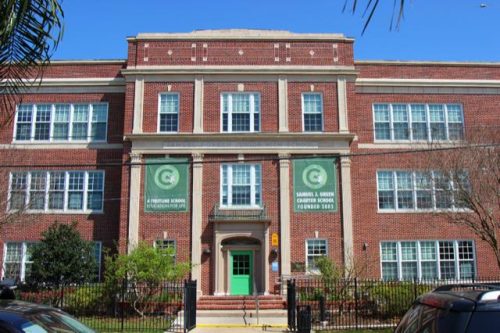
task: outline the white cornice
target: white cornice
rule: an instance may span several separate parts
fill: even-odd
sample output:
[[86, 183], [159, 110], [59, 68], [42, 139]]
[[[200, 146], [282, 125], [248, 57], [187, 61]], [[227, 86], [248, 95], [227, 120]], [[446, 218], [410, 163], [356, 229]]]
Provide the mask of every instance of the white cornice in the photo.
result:
[[197, 74], [201, 75], [212, 74], [258, 74], [262, 75], [267, 74], [279, 74], [283, 75], [287, 74], [294, 75], [357, 75], [358, 73], [353, 66], [297, 66], [261, 65], [257, 66], [251, 65], [221, 66], [203, 66], [197, 65], [193, 66], [187, 65], [181, 66], [141, 66], [129, 67], [120, 72], [124, 75], [140, 75], [155, 74], [159, 75], [164, 74]]
[[[111, 77], [113, 78], [45, 78], [40, 81], [39, 79], [34, 80], [30, 79], [24, 80], [27, 86], [22, 88], [20, 93], [31, 93], [35, 94], [44, 93], [95, 93], [93, 92], [102, 93], [125, 93], [125, 86], [126, 82], [124, 78]], [[0, 82], [0, 86], [7, 84], [4, 80]]]
[[167, 144], [170, 142], [203, 142], [208, 141], [219, 142], [261, 142], [265, 141], [272, 142], [286, 141], [305, 142], [342, 141], [351, 142], [354, 138], [354, 134], [348, 133], [336, 133], [332, 132], [314, 133], [305, 133], [301, 132], [293, 133], [263, 133], [204, 133], [200, 134], [186, 133], [169, 134], [159, 133], [145, 133], [125, 135], [124, 140], [133, 141], [162, 141]]
[[500, 80], [468, 80], [446, 79], [410, 79], [388, 78], [358, 78], [356, 81], [356, 86], [373, 87], [477, 87], [496, 88], [500, 88]]
[[35, 150], [39, 149], [48, 150], [59, 150], [63, 149], [68, 150], [78, 149], [95, 150], [119, 150], [123, 149], [123, 144], [96, 143], [75, 143], [68, 142], [64, 143], [22, 143], [0, 144], [0, 150], [13, 150], [17, 149], [22, 150]]
[[225, 29], [221, 30], [201, 30], [184, 33], [141, 33], [134, 37], [127, 38], [128, 41], [147, 40], [303, 40], [318, 41], [344, 41], [353, 42], [354, 40], [350, 38], [346, 38], [343, 34], [323, 33], [293, 33], [288, 31], [278, 30], [264, 30], [242, 29]]
[[127, 60], [128, 59], [94, 59], [72, 60], [68, 60], [63, 59], [59, 60], [51, 60], [49, 65], [88, 65], [88, 64], [92, 65], [109, 64], [126, 64]]

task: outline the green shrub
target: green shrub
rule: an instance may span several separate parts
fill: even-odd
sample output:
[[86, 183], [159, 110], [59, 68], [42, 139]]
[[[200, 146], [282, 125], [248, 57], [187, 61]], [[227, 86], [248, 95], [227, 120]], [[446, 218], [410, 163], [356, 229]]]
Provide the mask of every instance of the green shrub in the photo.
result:
[[384, 318], [390, 318], [399, 317], [405, 314], [417, 296], [429, 291], [432, 287], [421, 284], [415, 284], [412, 282], [383, 282], [378, 284], [372, 285], [367, 287], [363, 287], [363, 293], [367, 296], [368, 300], [374, 303], [376, 314]]
[[107, 302], [104, 301], [104, 289], [102, 285], [89, 285], [85, 286], [79, 287], [74, 291], [65, 295], [64, 302], [64, 309], [73, 314], [82, 314], [92, 312], [106, 304]]

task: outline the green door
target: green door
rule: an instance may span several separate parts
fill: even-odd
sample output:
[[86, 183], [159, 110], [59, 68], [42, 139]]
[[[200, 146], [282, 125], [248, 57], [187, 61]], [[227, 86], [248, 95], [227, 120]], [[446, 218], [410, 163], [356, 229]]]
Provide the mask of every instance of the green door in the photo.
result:
[[252, 295], [252, 282], [253, 262], [253, 258], [252, 251], [230, 251], [230, 263], [231, 295]]

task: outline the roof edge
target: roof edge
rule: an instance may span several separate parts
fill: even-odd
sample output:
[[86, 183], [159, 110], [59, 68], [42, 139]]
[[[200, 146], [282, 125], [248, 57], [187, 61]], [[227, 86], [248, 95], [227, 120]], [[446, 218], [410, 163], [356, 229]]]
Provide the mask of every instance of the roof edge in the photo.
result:
[[469, 61], [429, 61], [407, 60], [354, 60], [354, 65], [386, 65], [405, 66], [412, 65], [443, 66], [443, 65], [450, 66], [500, 66], [500, 62], [491, 62]]
[[59, 60], [51, 60], [50, 63], [52, 65], [74, 64], [125, 64], [127, 63], [127, 59], [91, 59], [73, 60], [69, 60], [61, 59]]

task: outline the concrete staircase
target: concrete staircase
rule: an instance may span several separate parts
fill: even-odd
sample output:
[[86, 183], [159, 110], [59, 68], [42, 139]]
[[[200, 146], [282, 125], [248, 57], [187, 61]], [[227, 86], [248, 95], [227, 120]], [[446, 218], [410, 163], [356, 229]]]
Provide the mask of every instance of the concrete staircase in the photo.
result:
[[[261, 295], [256, 298], [251, 296], [202, 296], [197, 303], [197, 327], [276, 327], [285, 328], [287, 325], [287, 319], [286, 302], [281, 295]], [[183, 318], [182, 311], [179, 315], [179, 319]]]

